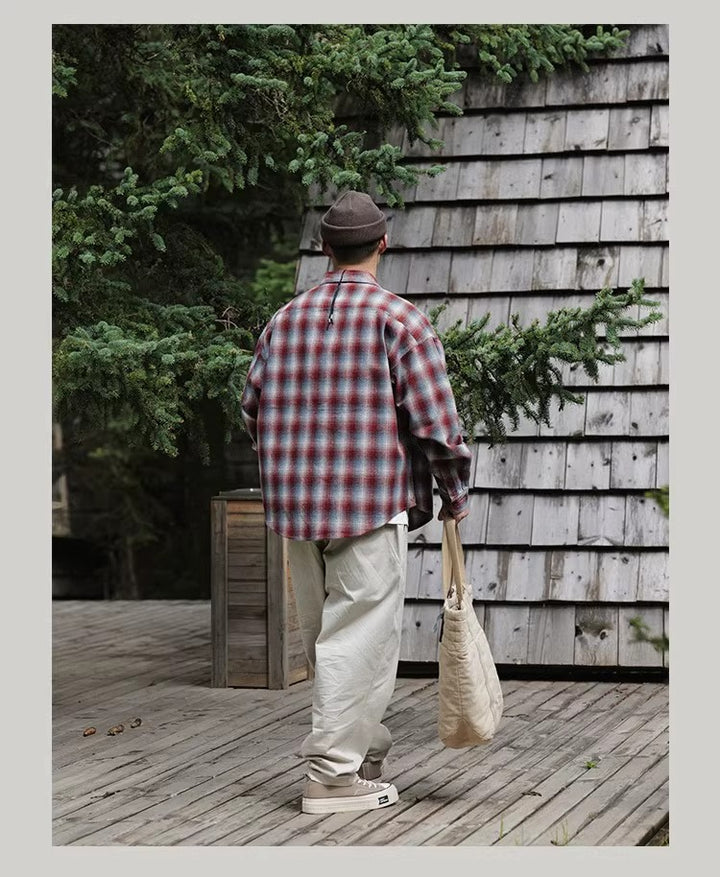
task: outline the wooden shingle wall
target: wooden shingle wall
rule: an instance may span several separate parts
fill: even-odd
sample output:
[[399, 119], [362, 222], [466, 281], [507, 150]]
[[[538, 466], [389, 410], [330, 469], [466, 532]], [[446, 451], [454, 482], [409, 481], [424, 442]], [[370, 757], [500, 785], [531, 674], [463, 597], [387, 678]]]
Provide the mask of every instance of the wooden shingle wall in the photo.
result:
[[[565, 369], [566, 382], [584, 393], [584, 402], [554, 413], [551, 427], [524, 420], [506, 443], [491, 448], [481, 434], [473, 446], [471, 513], [460, 527], [477, 608], [498, 664], [583, 665], [662, 667], [668, 658], [649, 645], [636, 643], [629, 619], [639, 615], [655, 635], [664, 632], [668, 616], [668, 521], [644, 492], [669, 483], [668, 370], [668, 26], [631, 24], [629, 43], [611, 59], [595, 60], [588, 75], [575, 70], [558, 72], [536, 84], [506, 86], [482, 80], [471, 71], [457, 99], [465, 114], [441, 119], [437, 133], [445, 145], [438, 155], [397, 135], [407, 158], [420, 165], [443, 161], [448, 170], [405, 191], [406, 209], [389, 211], [389, 247], [379, 266], [379, 283], [427, 310], [447, 302], [443, 325], [491, 315], [491, 327], [517, 313], [525, 324], [561, 307], [588, 305], [602, 286], [626, 289], [634, 278], [644, 277], [649, 297], [659, 302], [664, 320], [623, 337], [624, 362], [603, 367], [596, 385], [581, 370]], [[436, 661], [441, 595], [439, 521], [411, 534], [402, 661]], [[337, 192], [323, 193], [305, 218], [297, 283], [298, 291], [319, 281], [329, 264], [320, 251], [319, 218]]]

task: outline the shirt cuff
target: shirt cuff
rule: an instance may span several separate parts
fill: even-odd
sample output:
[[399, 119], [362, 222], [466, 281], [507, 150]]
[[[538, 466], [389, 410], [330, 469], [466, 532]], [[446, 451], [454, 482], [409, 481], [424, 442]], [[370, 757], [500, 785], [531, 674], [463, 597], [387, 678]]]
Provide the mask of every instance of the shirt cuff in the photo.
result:
[[469, 491], [466, 491], [454, 499], [450, 498], [449, 494], [442, 490], [439, 490], [442, 502], [442, 508], [447, 511], [448, 511], [454, 516], [462, 512], [467, 508], [469, 500]]

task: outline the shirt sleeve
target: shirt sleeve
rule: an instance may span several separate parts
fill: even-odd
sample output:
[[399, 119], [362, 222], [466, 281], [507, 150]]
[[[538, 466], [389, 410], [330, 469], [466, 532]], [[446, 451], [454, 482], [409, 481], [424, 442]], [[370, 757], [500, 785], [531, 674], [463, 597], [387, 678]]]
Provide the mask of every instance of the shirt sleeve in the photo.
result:
[[260, 335], [254, 353], [249, 369], [241, 399], [241, 415], [247, 431], [251, 439], [253, 449], [257, 450], [257, 420], [270, 332], [270, 324], [268, 324]]
[[444, 352], [440, 341], [435, 334], [428, 334], [423, 340], [415, 343], [398, 358], [393, 371], [396, 403], [405, 413], [410, 432], [424, 453], [436, 481], [444, 509], [456, 514], [465, 509], [468, 501], [471, 454], [464, 440], [453, 394], [447, 373]]

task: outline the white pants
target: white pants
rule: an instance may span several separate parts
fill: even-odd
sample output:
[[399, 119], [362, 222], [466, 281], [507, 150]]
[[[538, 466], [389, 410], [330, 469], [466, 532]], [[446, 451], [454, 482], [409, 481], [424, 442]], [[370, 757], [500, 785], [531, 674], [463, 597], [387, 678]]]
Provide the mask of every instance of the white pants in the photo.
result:
[[394, 690], [399, 657], [407, 562], [407, 524], [388, 524], [361, 536], [317, 541], [287, 541], [290, 570], [305, 651], [314, 672], [311, 732], [302, 744], [301, 754], [308, 762], [307, 777], [328, 785], [350, 784], [363, 759], [382, 760], [392, 745], [391, 733], [381, 722]]

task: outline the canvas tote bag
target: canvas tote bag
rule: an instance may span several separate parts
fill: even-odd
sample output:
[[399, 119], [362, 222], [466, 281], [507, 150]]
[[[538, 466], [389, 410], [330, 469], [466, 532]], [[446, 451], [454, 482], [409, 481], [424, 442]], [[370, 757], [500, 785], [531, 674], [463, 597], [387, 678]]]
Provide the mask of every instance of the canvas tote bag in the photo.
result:
[[467, 586], [462, 548], [455, 519], [448, 519], [444, 521], [442, 549], [443, 590], [445, 596], [438, 656], [439, 674], [438, 734], [444, 745], [450, 748], [463, 748], [490, 742], [499, 726], [503, 708], [503, 697], [499, 679], [487, 639], [474, 611], [471, 591]]

